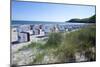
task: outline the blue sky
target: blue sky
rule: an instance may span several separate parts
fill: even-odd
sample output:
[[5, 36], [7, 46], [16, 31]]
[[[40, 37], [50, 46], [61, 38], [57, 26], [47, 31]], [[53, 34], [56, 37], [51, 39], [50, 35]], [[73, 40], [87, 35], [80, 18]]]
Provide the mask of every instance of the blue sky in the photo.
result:
[[43, 3], [26, 2], [19, 2], [13, 1], [12, 4], [12, 20], [19, 20], [34, 21], [51, 21], [55, 22], [53, 21], [59, 22], [63, 22], [73, 18], [86, 18], [91, 16], [95, 14], [95, 6], [89, 6], [75, 5], [71, 5], [57, 4]]

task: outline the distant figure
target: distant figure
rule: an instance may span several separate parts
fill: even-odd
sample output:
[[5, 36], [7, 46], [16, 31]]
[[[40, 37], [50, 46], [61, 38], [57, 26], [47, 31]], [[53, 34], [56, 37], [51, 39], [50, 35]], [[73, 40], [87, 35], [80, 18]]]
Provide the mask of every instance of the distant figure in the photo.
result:
[[30, 25], [30, 30], [33, 30], [34, 25]]
[[40, 30], [40, 34], [41, 36], [45, 36], [45, 32], [41, 29]]
[[55, 32], [59, 32], [59, 25], [57, 25], [59, 24], [55, 25]]
[[53, 26], [52, 32], [59, 32], [58, 26], [54, 25], [56, 26]]
[[43, 25], [41, 25], [43, 24], [39, 25], [39, 29], [42, 29]]

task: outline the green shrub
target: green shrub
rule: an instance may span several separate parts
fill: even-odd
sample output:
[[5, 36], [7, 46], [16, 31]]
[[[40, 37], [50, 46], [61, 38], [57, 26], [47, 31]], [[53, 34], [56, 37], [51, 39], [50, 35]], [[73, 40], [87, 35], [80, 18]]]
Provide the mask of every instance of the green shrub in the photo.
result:
[[48, 41], [47, 41], [45, 46], [54, 48], [61, 44], [62, 38], [62, 34], [60, 33], [51, 33], [49, 36], [49, 37]]
[[44, 55], [44, 53], [39, 53], [35, 56], [37, 57], [33, 60], [32, 64], [38, 64], [42, 62], [44, 58], [45, 53]]
[[[91, 26], [84, 29], [82, 29], [78, 31], [72, 32], [70, 34], [66, 34], [66, 44], [69, 43], [69, 45], [72, 45], [72, 47], [68, 49], [72, 49], [77, 51], [81, 53], [83, 52], [85, 52], [85, 56], [87, 57], [88, 60], [95, 60], [95, 52], [93, 52], [92, 50], [89, 49], [94, 48], [96, 47], [95, 44], [96, 44], [96, 29], [95, 26]], [[72, 51], [70, 50], [69, 54]], [[75, 45], [76, 45], [76, 48], [75, 48]], [[75, 49], [74, 48], [75, 48]], [[77, 49], [77, 50], [76, 50]], [[94, 50], [95, 51], [95, 50]], [[73, 53], [74, 53], [74, 52]]]

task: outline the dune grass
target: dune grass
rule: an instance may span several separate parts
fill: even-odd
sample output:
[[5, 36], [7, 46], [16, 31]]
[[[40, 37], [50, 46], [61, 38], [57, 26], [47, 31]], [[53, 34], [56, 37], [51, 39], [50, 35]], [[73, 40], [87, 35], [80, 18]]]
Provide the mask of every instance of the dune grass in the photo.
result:
[[[46, 55], [51, 56], [51, 53], [53, 57], [51, 57], [52, 60], [53, 59], [56, 61], [53, 63], [60, 62], [75, 62], [75, 54], [76, 52], [83, 53], [83, 52], [85, 53], [85, 57], [89, 60], [86, 61], [95, 61], [96, 57], [95, 54], [96, 54], [95, 50], [96, 44], [96, 27], [94, 26], [89, 26], [89, 27], [82, 29], [80, 29], [80, 30], [68, 33], [64, 32], [62, 33], [58, 32], [57, 34], [57, 32], [51, 33], [50, 32], [49, 37], [46, 43], [44, 44], [39, 43], [35, 42], [33, 42], [27, 46], [23, 47], [24, 49], [29, 48], [33, 48], [31, 49], [37, 48], [38, 51], [39, 49], [39, 51], [36, 56], [36, 57], [31, 64], [41, 64], [46, 62], [42, 62], [45, 60], [44, 58]], [[49, 60], [49, 61], [45, 63], [48, 63], [53, 61], [51, 60], [51, 61]], [[49, 58], [50, 59], [50, 56]]]

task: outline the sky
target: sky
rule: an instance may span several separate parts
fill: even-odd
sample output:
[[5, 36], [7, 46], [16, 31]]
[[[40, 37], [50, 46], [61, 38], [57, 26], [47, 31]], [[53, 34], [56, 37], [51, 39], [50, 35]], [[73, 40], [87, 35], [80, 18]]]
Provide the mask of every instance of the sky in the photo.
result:
[[77, 5], [59, 4], [43, 3], [29, 2], [19, 2], [13, 1], [12, 4], [12, 20], [17, 20], [32, 21], [47, 21], [60, 22], [64, 22], [69, 20], [73, 18], [81, 18], [79, 19], [83, 18], [86, 18], [91, 16], [95, 14], [95, 6]]

